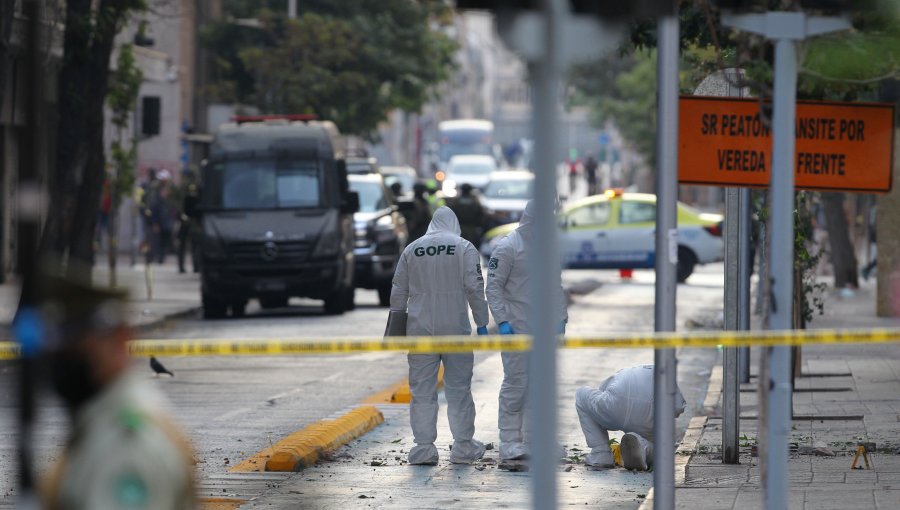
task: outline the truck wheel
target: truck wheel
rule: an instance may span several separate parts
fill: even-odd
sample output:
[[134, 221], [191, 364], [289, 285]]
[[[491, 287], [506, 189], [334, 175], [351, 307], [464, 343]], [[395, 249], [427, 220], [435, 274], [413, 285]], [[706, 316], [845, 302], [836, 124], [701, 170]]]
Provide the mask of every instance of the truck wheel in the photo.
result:
[[204, 293], [202, 296], [203, 319], [217, 319], [224, 318], [227, 312], [227, 305], [223, 302], [211, 297]]
[[259, 300], [261, 308], [266, 309], [282, 308], [288, 306], [289, 297], [270, 297], [260, 298]]
[[677, 283], [684, 283], [689, 276], [693, 273], [697, 260], [693, 252], [689, 249], [680, 245], [678, 248], [678, 261], [676, 269]]
[[324, 310], [326, 315], [340, 315], [344, 313], [346, 309], [346, 302], [347, 300], [345, 288], [339, 288], [338, 290], [324, 300]]
[[230, 303], [231, 316], [234, 318], [244, 317], [245, 316], [247, 301], [238, 301]]
[[390, 306], [390, 300], [392, 288], [392, 283], [388, 282], [387, 284], [381, 284], [377, 289], [379, 300], [379, 306], [386, 307]]
[[346, 311], [351, 311], [355, 309], [355, 289], [356, 288], [352, 287], [347, 289], [346, 295], [345, 308]]

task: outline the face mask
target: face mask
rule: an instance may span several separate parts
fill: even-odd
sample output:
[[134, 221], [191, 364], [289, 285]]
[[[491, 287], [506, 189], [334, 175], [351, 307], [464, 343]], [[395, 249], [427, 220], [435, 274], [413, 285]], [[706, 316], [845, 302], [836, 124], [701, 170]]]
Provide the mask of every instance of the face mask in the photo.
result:
[[57, 357], [53, 359], [50, 366], [52, 386], [73, 412], [99, 393], [100, 389], [91, 376], [91, 364], [81, 356], [72, 353]]

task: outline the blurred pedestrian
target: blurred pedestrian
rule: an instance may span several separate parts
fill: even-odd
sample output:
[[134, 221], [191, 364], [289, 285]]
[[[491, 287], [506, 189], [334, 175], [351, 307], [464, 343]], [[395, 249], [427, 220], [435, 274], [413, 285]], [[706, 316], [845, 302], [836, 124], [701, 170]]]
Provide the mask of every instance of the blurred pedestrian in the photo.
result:
[[470, 183], [465, 183], [460, 186], [460, 195], [449, 201], [448, 206], [456, 215], [460, 224], [462, 237], [474, 245], [476, 249], [480, 248], [482, 233], [486, 219], [484, 209], [477, 195], [473, 194], [473, 187]]
[[179, 217], [178, 240], [178, 264], [180, 273], [185, 273], [185, 259], [190, 247], [192, 267], [194, 274], [199, 271], [197, 246], [195, 246], [195, 226], [199, 204], [199, 191], [192, 173], [188, 172], [183, 176], [184, 181], [182, 188], [182, 203]]
[[431, 179], [426, 182], [427, 193], [425, 197], [428, 203], [430, 215], [433, 215], [438, 208], [447, 205], [443, 194], [439, 188], [437, 180]]
[[595, 195], [600, 191], [597, 189], [598, 183], [597, 178], [598, 166], [599, 166], [597, 161], [592, 155], [588, 155], [583, 165], [588, 186], [588, 195]]
[[69, 411], [72, 422], [71, 431], [61, 456], [51, 472], [43, 493], [45, 508], [64, 510], [85, 510], [134, 508], [188, 510], [195, 507], [192, 454], [188, 443], [164, 412], [164, 398], [146, 378], [132, 373], [127, 344], [132, 334], [126, 323], [124, 295], [62, 278], [48, 277], [41, 293], [42, 313], [45, 319], [52, 385]]
[[423, 236], [426, 232], [431, 219], [430, 207], [426, 197], [427, 189], [425, 185], [421, 183], [416, 183], [413, 187], [413, 208], [408, 219], [409, 243]]
[[[479, 253], [472, 244], [460, 237], [460, 226], [454, 213], [448, 207], [441, 207], [435, 213], [426, 235], [407, 246], [401, 256], [394, 276], [390, 303], [391, 311], [408, 312], [406, 335], [410, 336], [469, 335], [471, 331], [468, 309], [471, 308], [478, 334], [487, 334], [488, 308], [485, 298]], [[410, 422], [416, 445], [408, 454], [409, 464], [436, 465], [439, 459], [438, 451], [434, 444], [437, 437], [437, 417], [439, 409], [437, 387], [440, 364], [444, 365], [444, 389], [448, 407], [448, 419], [454, 440], [450, 456], [450, 463], [470, 464], [484, 456], [485, 445], [474, 439], [475, 408], [471, 391], [474, 357], [472, 352], [449, 354], [409, 354]]]
[[[531, 310], [530, 299], [528, 257], [536, 241], [534, 231], [534, 201], [529, 201], [516, 229], [498, 242], [489, 259], [486, 293], [491, 312], [501, 334], [531, 334], [531, 327], [528, 315]], [[529, 453], [524, 432], [525, 410], [528, 379], [528, 352], [501, 352], [504, 376], [499, 395], [500, 460], [519, 460], [527, 458]], [[556, 324], [559, 334], [564, 334], [567, 320], [566, 299], [560, 282], [553, 287], [551, 299], [554, 307], [546, 312]], [[560, 274], [559, 265], [548, 264], [547, 270], [552, 272], [555, 280], [559, 282]]]
[[[576, 391], [576, 409], [587, 444], [591, 451], [585, 458], [585, 464], [592, 467], [612, 468], [615, 462], [609, 444], [609, 430], [619, 430], [625, 432], [619, 447], [624, 468], [645, 471], [652, 465], [654, 432], [654, 365], [641, 365], [635, 367], [623, 369], [602, 382], [598, 388], [582, 387]], [[676, 385], [675, 418], [684, 413], [686, 402]]]
[[566, 162], [568, 170], [569, 179], [570, 195], [574, 195], [577, 187], [577, 183], [579, 172], [578, 168], [579, 164], [578, 160], [575, 158], [568, 158]]
[[149, 264], [155, 262], [164, 265], [167, 254], [172, 251], [173, 233], [177, 213], [172, 203], [171, 190], [171, 174], [164, 169], [159, 172], [158, 177], [159, 184], [157, 192], [149, 204], [150, 216], [150, 227], [151, 235]]
[[152, 248], [154, 237], [152, 226], [152, 213], [151, 206], [157, 200], [159, 189], [159, 182], [157, 176], [157, 171], [154, 167], [150, 167], [147, 172], [147, 179], [140, 187], [140, 191], [135, 193], [138, 200], [138, 209], [140, 212], [143, 234], [140, 250], [146, 257], [146, 263], [149, 265], [154, 256], [153, 248]]

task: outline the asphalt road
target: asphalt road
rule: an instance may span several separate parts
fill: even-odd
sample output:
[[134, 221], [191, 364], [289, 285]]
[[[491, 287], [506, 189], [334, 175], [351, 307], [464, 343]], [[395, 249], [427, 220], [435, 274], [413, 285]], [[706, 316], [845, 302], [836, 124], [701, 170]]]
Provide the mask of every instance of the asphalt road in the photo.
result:
[[[360, 354], [295, 357], [171, 358], [161, 360], [176, 376], [155, 378], [143, 360], [135, 367], [169, 396], [172, 412], [189, 433], [197, 454], [200, 477], [207, 490], [247, 496], [241, 477], [226, 474], [229, 467], [303, 426], [349, 409], [371, 394], [381, 391], [406, 376], [406, 359], [403, 353], [366, 353]], [[296, 300], [286, 310], [264, 311], [251, 304], [244, 318], [207, 321], [194, 317], [172, 321], [142, 336], [146, 338], [270, 338], [381, 335], [387, 310], [378, 306], [375, 292], [357, 290], [357, 309], [340, 317], [322, 316], [319, 302]], [[569, 334], [577, 335], [613, 332], [653, 331], [653, 271], [636, 271], [634, 280], [623, 283], [614, 271], [565, 271], [563, 281], [593, 292], [575, 296], [570, 308]], [[721, 308], [723, 285], [722, 264], [701, 267], [678, 291], [678, 325], [715, 323]], [[597, 383], [617, 368], [652, 361], [652, 350], [618, 350], [613, 353], [590, 351], [560, 356], [560, 388]], [[715, 350], [679, 352], [679, 383], [691, 409], [678, 422], [683, 429], [692, 413], [701, 407], [709, 371], [717, 356]], [[66, 416], [56, 402], [47, 397], [42, 401], [36, 434], [38, 467], [45, 470], [61, 447], [66, 429]], [[14, 488], [14, 452], [16, 433], [0, 435], [0, 505], [9, 504]], [[0, 364], [0, 430], [15, 431], [13, 374], [9, 364]], [[265, 488], [256, 477], [251, 484], [259, 501], [265, 501]], [[495, 359], [496, 353], [477, 353], [477, 364]], [[483, 433], [488, 441], [496, 441], [496, 429]], [[274, 475], [272, 486], [288, 478]], [[406, 417], [395, 417], [401, 425]]]

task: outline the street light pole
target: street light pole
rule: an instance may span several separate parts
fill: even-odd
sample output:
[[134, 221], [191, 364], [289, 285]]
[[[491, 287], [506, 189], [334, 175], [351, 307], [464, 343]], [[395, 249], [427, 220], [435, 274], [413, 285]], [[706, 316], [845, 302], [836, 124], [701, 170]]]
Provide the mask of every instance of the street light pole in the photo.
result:
[[[657, 165], [656, 182], [657, 204], [656, 230], [655, 331], [675, 331], [677, 244], [677, 212], [678, 108], [679, 20], [676, 12], [659, 18], [657, 54], [658, 87]], [[660, 510], [672, 510], [675, 506], [674, 473], [675, 398], [676, 384], [676, 353], [674, 349], [656, 349], [654, 355], [654, 431], [655, 443], [653, 464], [654, 468], [654, 508]]]
[[[734, 15], [724, 12], [722, 19], [724, 25], [759, 34], [775, 42], [775, 52], [772, 133], [773, 142], [770, 189], [772, 237], [770, 249], [771, 307], [768, 329], [788, 330], [793, 328], [792, 315], [794, 242], [793, 235], [795, 131], [797, 67], [796, 43], [810, 36], [847, 29], [851, 26], [845, 18], [807, 16], [804, 12], [769, 12], [761, 14]], [[760, 432], [765, 431], [765, 437], [762, 479], [765, 490], [765, 507], [774, 510], [786, 509], [789, 485], [787, 464], [788, 456], [788, 443], [792, 418], [791, 353], [790, 346], [769, 347], [769, 381], [762, 381], [761, 388], [769, 390], [767, 414], [761, 413]]]

